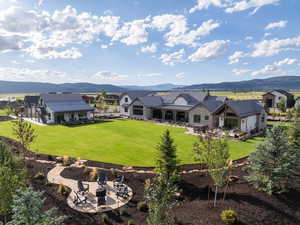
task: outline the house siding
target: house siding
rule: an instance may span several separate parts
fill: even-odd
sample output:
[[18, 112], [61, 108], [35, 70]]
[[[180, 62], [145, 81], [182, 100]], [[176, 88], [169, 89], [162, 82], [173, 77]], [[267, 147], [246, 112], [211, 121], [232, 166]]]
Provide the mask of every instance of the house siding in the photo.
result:
[[176, 105], [188, 105], [187, 101], [182, 97], [178, 97], [178, 99], [177, 97], [173, 104]]
[[[189, 115], [189, 124], [193, 126], [208, 126], [209, 128], [213, 128], [214, 126], [214, 122], [213, 122], [215, 118], [211, 113], [210, 111], [206, 109], [203, 105], [199, 105], [190, 110]], [[200, 123], [194, 123], [194, 115], [199, 115], [201, 116], [201, 120]], [[207, 115], [209, 116], [209, 120], [205, 120], [205, 116]]]
[[[132, 103], [133, 100], [127, 95], [124, 95], [120, 100], [120, 114], [125, 116], [129, 116], [131, 115], [130, 112], [128, 105]], [[128, 111], [126, 113], [125, 111], [125, 107], [128, 107]], [[128, 98], [128, 102], [125, 102], [125, 99]]]

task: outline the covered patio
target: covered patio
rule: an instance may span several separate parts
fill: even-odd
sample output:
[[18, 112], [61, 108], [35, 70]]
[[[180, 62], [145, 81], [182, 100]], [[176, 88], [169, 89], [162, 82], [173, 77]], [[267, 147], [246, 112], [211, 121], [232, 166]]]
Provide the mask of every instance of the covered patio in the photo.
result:
[[189, 106], [177, 106], [171, 105], [173, 106], [164, 106], [160, 108], [153, 108], [152, 111], [152, 118], [158, 120], [174, 122], [188, 122], [189, 120], [189, 111], [191, 107]]

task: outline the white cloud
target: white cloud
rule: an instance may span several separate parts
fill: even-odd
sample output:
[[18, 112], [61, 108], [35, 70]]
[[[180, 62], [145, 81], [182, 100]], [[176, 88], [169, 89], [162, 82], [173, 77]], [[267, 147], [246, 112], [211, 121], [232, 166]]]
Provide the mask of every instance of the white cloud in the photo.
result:
[[265, 34], [264, 32], [264, 37], [267, 37], [271, 35], [271, 33], [270, 32], [266, 32]]
[[246, 35], [245, 40], [253, 40], [253, 37], [251, 36], [247, 36]]
[[139, 74], [136, 76], [141, 77], [158, 77], [164, 75], [161, 73], [148, 73], [146, 74]]
[[176, 64], [174, 63], [180, 63], [184, 62], [183, 58], [185, 54], [185, 50], [183, 49], [180, 50], [176, 52], [174, 52], [170, 54], [162, 54], [160, 57], [161, 60], [163, 64], [172, 66]]
[[272, 23], [271, 23], [266, 26], [265, 29], [266, 30], [268, 30], [276, 28], [282, 28], [286, 27], [286, 26], [288, 22], [289, 21], [280, 21]]
[[151, 26], [148, 23], [150, 19], [149, 17], [145, 19], [136, 20], [129, 22], [125, 23], [119, 30], [117, 30], [112, 39], [112, 41], [119, 41], [126, 44], [127, 45], [136, 45], [142, 43], [144, 43], [148, 41], [148, 32], [145, 30]]
[[197, 44], [195, 42], [204, 36], [208, 35], [212, 31], [220, 26], [218, 22], [211, 20], [204, 21], [197, 29], [193, 30], [189, 30], [186, 17], [182, 15], [166, 14], [162, 15], [153, 17], [152, 28], [156, 28], [160, 31], [165, 31], [166, 29], [170, 29], [164, 36], [167, 46], [172, 47], [182, 44], [187, 45], [196, 46]]
[[222, 0], [197, 0], [197, 5], [195, 7], [191, 8], [189, 12], [192, 13], [198, 10], [207, 9], [211, 6], [220, 7], [224, 7], [224, 3], [223, 5]]
[[0, 80], [17, 81], [37, 81], [37, 80], [41, 82], [51, 82], [55, 81], [57, 83], [61, 82], [65, 82], [68, 78], [68, 77], [65, 73], [57, 71], [45, 70], [36, 69], [24, 68], [3, 67], [2, 67], [0, 67]]
[[223, 53], [228, 46], [230, 41], [228, 40], [216, 40], [214, 41], [205, 43], [200, 45], [200, 46], [193, 54], [188, 57], [192, 62], [199, 62], [214, 58], [215, 58]]
[[34, 46], [33, 46], [25, 50], [31, 55], [31, 56], [37, 59], [59, 59], [57, 58], [66, 59], [77, 59], [81, 57], [82, 57], [81, 51], [80, 53], [77, 48], [72, 47], [72, 48], [60, 51], [55, 50], [52, 48], [41, 48]]
[[104, 49], [108, 48], [108, 45], [103, 44], [102, 43], [101, 48]]
[[225, 12], [230, 13], [232, 13], [242, 11], [249, 9], [254, 8], [254, 9], [251, 14], [255, 14], [260, 8], [266, 5], [274, 5], [278, 4], [280, 0], [245, 0], [237, 2], [235, 0], [230, 7], [226, 8]]
[[298, 60], [294, 58], [285, 58], [285, 59], [272, 63], [276, 66], [291, 65], [293, 65], [298, 64]]
[[246, 74], [252, 71], [249, 69], [242, 69], [234, 68], [232, 71], [234, 74], [238, 76]]
[[191, 9], [190, 8], [190, 13], [192, 13], [198, 10], [208, 9], [211, 5], [212, 6], [220, 8], [224, 8], [226, 13], [231, 13], [238, 12], [254, 8], [254, 9], [251, 14], [255, 14], [261, 7], [268, 5], [276, 5], [278, 4], [280, 0], [239, 0], [241, 1], [235, 0], [197, 0], [197, 5]]
[[230, 64], [235, 64], [239, 63], [241, 58], [246, 57], [248, 54], [241, 51], [235, 51], [234, 54], [228, 57], [229, 63]]
[[20, 50], [23, 44], [22, 41], [24, 38], [20, 36], [16, 35], [6, 36], [2, 36], [0, 33], [0, 52], [2, 51], [19, 50]]
[[284, 39], [278, 39], [264, 40], [255, 44], [254, 46], [255, 50], [252, 53], [252, 57], [263, 57], [272, 56], [278, 54], [283, 51], [291, 51], [300, 50], [300, 36], [297, 37]]
[[44, 0], [38, 0], [38, 7], [42, 7], [42, 6], [44, 2]]
[[186, 75], [184, 72], [179, 72], [181, 73], [178, 73], [174, 76], [179, 79], [184, 79]]
[[107, 70], [103, 71], [100, 71], [94, 74], [94, 75], [90, 78], [95, 80], [98, 81], [120, 81], [125, 79], [129, 76], [127, 75], [125, 75], [109, 71], [105, 71]]
[[152, 43], [151, 45], [145, 46], [141, 48], [141, 52], [146, 53], [155, 53], [157, 51], [157, 47], [156, 44]]
[[253, 71], [251, 74], [253, 76], [281, 76], [290, 75], [291, 73], [291, 71], [286, 71], [282, 70], [277, 67], [273, 65], [267, 65], [261, 69]]

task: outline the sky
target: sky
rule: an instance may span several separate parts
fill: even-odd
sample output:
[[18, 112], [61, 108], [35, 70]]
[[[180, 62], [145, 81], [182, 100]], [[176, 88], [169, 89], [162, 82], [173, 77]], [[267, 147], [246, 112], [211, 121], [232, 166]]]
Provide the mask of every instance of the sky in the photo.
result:
[[61, 83], [70, 82], [87, 82], [103, 84], [128, 85], [152, 85], [164, 83], [171, 83], [183, 85], [229, 81], [236, 81], [277, 76], [300, 75], [300, 0], [295, 0], [0, 0], [0, 80]]

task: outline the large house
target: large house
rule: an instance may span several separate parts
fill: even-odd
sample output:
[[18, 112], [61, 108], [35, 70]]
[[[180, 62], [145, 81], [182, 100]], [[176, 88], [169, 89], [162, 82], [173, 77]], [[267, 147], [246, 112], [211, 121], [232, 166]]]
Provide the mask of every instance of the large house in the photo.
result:
[[88, 120], [93, 118], [93, 114], [94, 108], [86, 104], [82, 98], [80, 94], [64, 93], [49, 93], [47, 94], [42, 94], [38, 96], [25, 96], [24, 101], [24, 116], [30, 118], [37, 120], [39, 122], [47, 124], [55, 124], [67, 122], [71, 121]]
[[232, 129], [236, 128], [244, 132], [249, 132], [253, 130], [260, 130], [266, 128], [266, 113], [263, 106], [258, 101], [254, 100], [230, 101], [224, 96], [212, 96], [207, 92], [194, 92], [181, 92], [164, 95], [153, 95], [153, 93], [139, 93], [139, 96], [127, 92], [121, 99], [121, 103], [126, 102], [127, 104], [121, 104], [123, 115], [126, 115], [133, 119], [148, 120], [155, 120], [166, 121], [183, 122], [187, 123], [191, 126], [198, 127], [203, 127], [216, 128], [220, 127], [225, 128]]
[[289, 108], [293, 107], [295, 103], [294, 96], [294, 95], [284, 90], [280, 89], [275, 89], [265, 93], [263, 96], [263, 102], [265, 107], [268, 108], [278, 108], [278, 105], [281, 100], [284, 99], [286, 103], [286, 107]]

